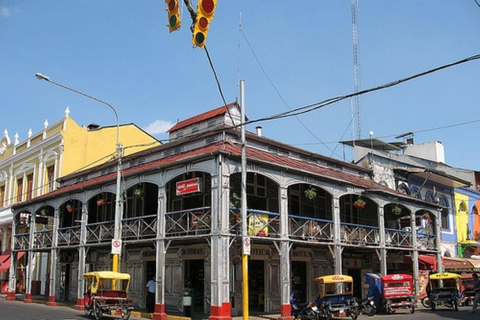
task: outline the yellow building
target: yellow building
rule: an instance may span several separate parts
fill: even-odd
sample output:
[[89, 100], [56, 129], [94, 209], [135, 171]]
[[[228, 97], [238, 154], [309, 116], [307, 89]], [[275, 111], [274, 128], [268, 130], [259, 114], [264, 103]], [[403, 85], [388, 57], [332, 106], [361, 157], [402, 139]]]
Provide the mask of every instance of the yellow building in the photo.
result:
[[[67, 108], [62, 119], [50, 125], [46, 119], [41, 131], [34, 134], [30, 128], [26, 141], [19, 141], [19, 135], [16, 133], [12, 142], [6, 128], [0, 141], [0, 246], [2, 255], [0, 255], [0, 280], [6, 281], [7, 276], [11, 243], [11, 232], [12, 218], [11, 205], [23, 201], [27, 201], [56, 189], [56, 180], [61, 177], [77, 171], [98, 165], [116, 158], [117, 126], [99, 127], [98, 125], [80, 126], [69, 116], [70, 110]], [[158, 140], [132, 123], [118, 126], [119, 141], [123, 148], [123, 156], [161, 144]], [[39, 278], [43, 278], [42, 272], [37, 272]], [[37, 261], [37, 266], [42, 266], [42, 261]], [[23, 269], [20, 264], [20, 274]]]

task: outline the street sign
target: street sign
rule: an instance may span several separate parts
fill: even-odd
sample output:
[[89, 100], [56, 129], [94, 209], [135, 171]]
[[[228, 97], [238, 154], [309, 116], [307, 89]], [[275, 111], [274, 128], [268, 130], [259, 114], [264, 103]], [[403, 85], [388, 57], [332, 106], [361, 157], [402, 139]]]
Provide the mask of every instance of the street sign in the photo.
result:
[[121, 251], [122, 241], [117, 239], [113, 239], [112, 241], [111, 254], [121, 254]]
[[244, 255], [250, 255], [251, 253], [251, 241], [250, 237], [244, 237], [242, 241], [243, 243], [243, 251]]

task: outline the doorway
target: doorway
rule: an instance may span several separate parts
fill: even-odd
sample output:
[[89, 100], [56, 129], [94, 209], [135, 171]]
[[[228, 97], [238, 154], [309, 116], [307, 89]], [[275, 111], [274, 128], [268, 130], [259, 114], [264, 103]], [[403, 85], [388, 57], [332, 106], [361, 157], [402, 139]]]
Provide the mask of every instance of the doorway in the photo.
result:
[[307, 282], [307, 262], [303, 261], [292, 261], [291, 264], [292, 272], [291, 287], [292, 293], [294, 293], [296, 300], [300, 303], [308, 301], [307, 292], [308, 285]]
[[204, 260], [185, 260], [185, 268], [184, 272], [185, 276], [185, 287], [190, 287], [193, 291], [193, 306], [198, 310], [203, 310], [204, 304], [204, 285], [205, 279]]
[[60, 291], [60, 295], [59, 297], [61, 301], [69, 301], [69, 292], [70, 272], [70, 264], [61, 264], [60, 274], [59, 281]]
[[249, 298], [249, 306], [252, 311], [263, 312], [265, 311], [265, 261], [261, 260], [250, 260], [248, 263], [248, 270], [249, 268], [248, 276]]
[[353, 296], [356, 297], [361, 298], [362, 296], [362, 288], [363, 284], [362, 275], [361, 269], [347, 269], [347, 274], [353, 278]]

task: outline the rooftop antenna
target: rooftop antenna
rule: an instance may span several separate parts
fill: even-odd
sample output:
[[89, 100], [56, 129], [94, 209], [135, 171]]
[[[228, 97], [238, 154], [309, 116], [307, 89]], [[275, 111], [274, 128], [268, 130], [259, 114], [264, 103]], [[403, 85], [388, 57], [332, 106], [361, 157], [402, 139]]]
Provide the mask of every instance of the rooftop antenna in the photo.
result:
[[[359, 92], [360, 85], [359, 78], [359, 70], [358, 51], [358, 47], [357, 24], [357, 18], [358, 0], [352, 0], [351, 3], [352, 21], [353, 43], [353, 50], [354, 70], [355, 94]], [[361, 138], [361, 109], [360, 104], [359, 95], [355, 95], [354, 99], [355, 105], [354, 103], [355, 112], [354, 116], [356, 116], [357, 120], [357, 139], [360, 140]]]

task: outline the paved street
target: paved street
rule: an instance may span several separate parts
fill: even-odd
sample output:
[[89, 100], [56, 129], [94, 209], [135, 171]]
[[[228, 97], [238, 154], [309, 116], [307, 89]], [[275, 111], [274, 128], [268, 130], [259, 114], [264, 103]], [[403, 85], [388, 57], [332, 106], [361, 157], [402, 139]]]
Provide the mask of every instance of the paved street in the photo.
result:
[[[43, 304], [31, 303], [33, 304], [26, 304], [21, 301], [17, 301], [11, 302], [0, 298], [0, 319], [4, 320], [84, 320], [89, 319], [81, 312], [65, 306], [49, 307]], [[397, 313], [392, 315], [381, 314], [370, 317], [361, 314], [358, 319], [385, 320], [383, 319], [396, 320], [401, 320], [446, 319], [478, 320], [480, 315], [480, 311], [476, 314], [469, 314], [470, 307], [461, 307], [458, 312], [446, 309], [441, 309], [434, 312], [422, 307], [412, 315], [406, 311], [401, 310]], [[279, 315], [265, 315], [262, 317], [251, 317], [251, 319], [276, 319]], [[102, 319], [121, 319], [118, 317], [106, 316]], [[133, 316], [129, 319], [135, 320], [146, 319]], [[234, 320], [241, 320], [243, 317], [235, 317]], [[209, 318], [208, 317], [197, 317], [197, 320], [201, 318]]]

